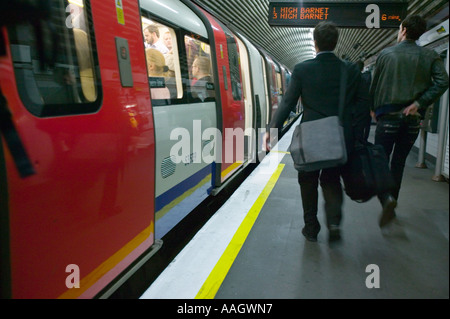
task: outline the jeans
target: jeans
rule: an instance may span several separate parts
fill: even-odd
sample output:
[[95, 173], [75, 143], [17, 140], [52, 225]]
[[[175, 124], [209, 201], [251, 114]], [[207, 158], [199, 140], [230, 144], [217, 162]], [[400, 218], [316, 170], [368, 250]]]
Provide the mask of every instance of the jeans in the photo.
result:
[[[420, 128], [420, 120], [419, 116], [406, 116], [402, 114], [389, 114], [381, 116], [378, 120], [375, 135], [375, 144], [382, 145], [389, 160], [391, 173], [395, 183], [395, 187], [390, 192], [393, 197], [397, 200], [399, 195], [406, 159], [419, 134]], [[381, 201], [382, 197], [379, 196]]]
[[318, 201], [318, 185], [320, 179], [320, 185], [322, 189], [325, 202], [325, 210], [327, 219], [327, 226], [334, 225], [340, 225], [342, 214], [343, 192], [340, 180], [341, 172], [341, 168], [331, 168], [317, 171], [307, 172], [298, 172], [298, 181], [300, 186], [304, 216], [305, 227], [311, 232], [318, 232], [320, 228], [320, 224], [317, 219]]

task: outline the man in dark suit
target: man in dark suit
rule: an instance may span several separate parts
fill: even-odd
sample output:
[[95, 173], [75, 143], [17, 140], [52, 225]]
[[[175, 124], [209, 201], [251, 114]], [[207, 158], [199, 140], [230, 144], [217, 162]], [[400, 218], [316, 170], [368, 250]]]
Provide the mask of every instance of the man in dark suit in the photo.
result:
[[[314, 40], [317, 54], [316, 58], [297, 64], [294, 69], [289, 86], [280, 106], [270, 123], [268, 128], [280, 128], [292, 109], [296, 106], [299, 99], [301, 97], [304, 109], [302, 122], [310, 121], [329, 116], [338, 115], [341, 71], [341, 66], [344, 62], [347, 71], [346, 98], [343, 120], [347, 151], [349, 154], [353, 147], [355, 138], [362, 138], [366, 119], [370, 114], [362, 108], [358, 108], [359, 100], [363, 98], [360, 86], [361, 73], [355, 65], [341, 61], [333, 52], [337, 44], [339, 32], [335, 24], [328, 22], [321, 22], [314, 28]], [[341, 167], [337, 167], [310, 172], [298, 171], [298, 180], [300, 185], [305, 224], [302, 233], [308, 241], [317, 241], [317, 236], [321, 227], [317, 218], [318, 194], [318, 188], [319, 180], [325, 201], [326, 220], [329, 233], [328, 238], [330, 242], [340, 239], [340, 226], [342, 215], [341, 209], [343, 201], [343, 192], [340, 180], [341, 172]], [[270, 136], [267, 132], [264, 139], [266, 149], [269, 149]]]

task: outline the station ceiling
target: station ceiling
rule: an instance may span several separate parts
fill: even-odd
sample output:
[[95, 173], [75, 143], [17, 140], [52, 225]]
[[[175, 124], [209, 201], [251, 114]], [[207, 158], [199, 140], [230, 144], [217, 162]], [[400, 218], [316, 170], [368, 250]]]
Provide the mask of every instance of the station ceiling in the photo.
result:
[[[315, 52], [312, 37], [312, 29], [291, 27], [270, 27], [268, 21], [269, 0], [191, 0], [217, 17], [230, 28], [236, 30], [261, 47], [291, 70], [298, 63], [315, 56]], [[336, 55], [353, 62], [358, 60], [371, 61], [384, 48], [396, 43], [398, 29], [383, 29], [341, 28], [339, 41], [335, 51]], [[407, 14], [419, 14], [428, 20], [428, 24], [430, 28], [448, 18], [448, 0], [409, 0]], [[363, 0], [341, 1], [331, 1], [332, 2], [368, 2]], [[330, 1], [318, 0], [315, 2], [330, 2]]]

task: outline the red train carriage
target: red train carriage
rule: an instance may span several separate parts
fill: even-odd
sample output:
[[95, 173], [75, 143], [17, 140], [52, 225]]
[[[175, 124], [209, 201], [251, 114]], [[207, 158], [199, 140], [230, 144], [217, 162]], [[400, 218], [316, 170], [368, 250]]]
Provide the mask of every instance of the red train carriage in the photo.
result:
[[[137, 1], [128, 1], [122, 6], [125, 24], [117, 14], [117, 7], [105, 1], [53, 1], [52, 21], [60, 37], [60, 46], [54, 67], [41, 70], [38, 64], [37, 50], [30, 26], [20, 26], [3, 33], [9, 41], [7, 56], [0, 59], [0, 82], [15, 124], [36, 173], [26, 178], [20, 178], [8, 149], [4, 149], [4, 168], [7, 177], [8, 210], [1, 213], [9, 215], [9, 256], [2, 256], [10, 261], [10, 293], [13, 298], [53, 298], [92, 297], [154, 243], [154, 129], [148, 85], [144, 55], [135, 53], [143, 51]], [[67, 265], [77, 265], [80, 273], [80, 289], [67, 289], [66, 280], [72, 271], [66, 272]], [[73, 13], [79, 21], [66, 25], [66, 9], [70, 4], [80, 10]], [[121, 62], [129, 70], [120, 70]], [[123, 81], [125, 76], [129, 76], [130, 82]]]
[[[127, 0], [123, 1], [49, 0], [52, 6], [51, 23], [58, 38], [54, 64], [41, 67], [38, 41], [30, 23], [1, 29], [6, 45], [6, 55], [0, 57], [0, 85], [12, 120], [35, 173], [26, 177], [20, 176], [5, 133], [0, 140], [1, 287], [2, 296], [16, 298], [81, 298], [106, 297], [136, 269], [129, 266], [139, 258], [150, 256], [161, 243], [160, 239], [207, 197], [217, 193], [247, 165], [255, 161], [260, 148], [254, 136], [268, 121], [284, 85], [280, 74], [287, 71], [266, 55], [257, 51], [249, 41], [189, 1]], [[209, 72], [200, 76], [199, 68]]]

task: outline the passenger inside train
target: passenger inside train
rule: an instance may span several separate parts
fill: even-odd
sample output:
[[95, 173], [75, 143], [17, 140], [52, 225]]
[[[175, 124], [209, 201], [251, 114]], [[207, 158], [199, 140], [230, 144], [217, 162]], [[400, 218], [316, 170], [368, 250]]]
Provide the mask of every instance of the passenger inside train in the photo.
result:
[[192, 95], [194, 99], [199, 99], [202, 101], [206, 101], [207, 99], [215, 96], [214, 91], [214, 87], [212, 83], [211, 70], [211, 62], [209, 58], [204, 56], [198, 56], [194, 61], [192, 65], [192, 76], [191, 89]]
[[165, 86], [165, 80], [166, 74], [168, 69], [165, 63], [164, 55], [156, 49], [148, 48], [146, 50], [146, 58], [147, 62], [148, 74], [151, 90], [151, 99], [170, 99], [170, 93], [169, 89]]
[[185, 36], [185, 45], [187, 56], [191, 90], [191, 96], [194, 101], [213, 101], [215, 97], [214, 84], [211, 62], [211, 57], [210, 46], [200, 40]]
[[[166, 69], [164, 73], [165, 81], [165, 87], [170, 91], [170, 99], [179, 99], [183, 97], [182, 79], [177, 42], [177, 37], [175, 30], [163, 24], [154, 21], [145, 17], [141, 17], [144, 37], [144, 47], [149, 48], [149, 41], [153, 41], [153, 38], [146, 34], [149, 28], [152, 30], [158, 30], [153, 33], [161, 35], [159, 42], [165, 46], [163, 50], [156, 48], [155, 49], [160, 51], [163, 54], [164, 62]], [[156, 102], [158, 104], [163, 103], [162, 105], [167, 104], [169, 100]]]
[[170, 31], [166, 29], [163, 34], [163, 41], [165, 45], [168, 49], [169, 51], [165, 54], [164, 55], [165, 60], [169, 70], [168, 71], [168, 76], [173, 77], [175, 76], [174, 61], [174, 50], [172, 41], [172, 37]]
[[146, 27], [143, 32], [144, 33], [145, 43], [146, 48], [153, 48], [158, 50], [162, 53], [165, 54], [169, 52], [168, 48], [166, 46], [160, 38], [160, 34], [158, 26], [157, 26], [153, 24]]

